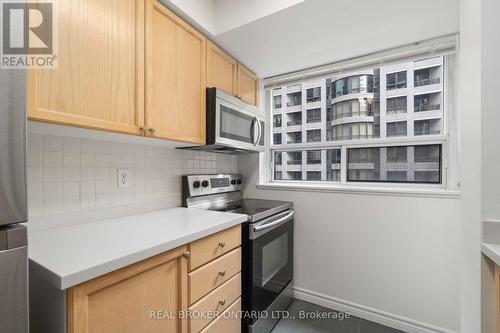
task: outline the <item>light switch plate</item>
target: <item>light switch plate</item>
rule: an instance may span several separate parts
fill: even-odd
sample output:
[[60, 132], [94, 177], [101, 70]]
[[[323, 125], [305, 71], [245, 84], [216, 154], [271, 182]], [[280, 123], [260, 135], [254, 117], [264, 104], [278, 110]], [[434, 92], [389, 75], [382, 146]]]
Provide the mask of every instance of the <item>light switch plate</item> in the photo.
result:
[[130, 170], [128, 169], [118, 169], [118, 179], [117, 177], [118, 183], [118, 188], [127, 188], [129, 187], [130, 179]]

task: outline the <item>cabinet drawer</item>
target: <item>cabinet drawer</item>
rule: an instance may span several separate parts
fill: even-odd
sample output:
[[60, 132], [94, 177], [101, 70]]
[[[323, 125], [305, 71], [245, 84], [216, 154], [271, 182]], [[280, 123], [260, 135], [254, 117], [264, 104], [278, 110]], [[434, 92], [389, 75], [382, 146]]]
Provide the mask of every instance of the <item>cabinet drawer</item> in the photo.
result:
[[194, 242], [190, 244], [191, 257], [189, 261], [189, 267], [190, 271], [195, 269], [212, 260], [232, 250], [241, 245], [241, 225], [236, 226], [225, 230], [215, 234]]
[[190, 329], [190, 333], [199, 333], [203, 328], [209, 324], [216, 315], [221, 313], [226, 310], [229, 306], [241, 296], [241, 273], [238, 274], [194, 304], [188, 310], [193, 313], [194, 318], [190, 319], [189, 325]]
[[238, 299], [216, 319], [200, 332], [203, 333], [237, 333], [241, 332], [241, 319], [239, 313], [241, 310], [241, 298]]
[[188, 275], [190, 295], [190, 304], [192, 304], [222, 284], [241, 271], [241, 248], [238, 248], [221, 257], [192, 272]]

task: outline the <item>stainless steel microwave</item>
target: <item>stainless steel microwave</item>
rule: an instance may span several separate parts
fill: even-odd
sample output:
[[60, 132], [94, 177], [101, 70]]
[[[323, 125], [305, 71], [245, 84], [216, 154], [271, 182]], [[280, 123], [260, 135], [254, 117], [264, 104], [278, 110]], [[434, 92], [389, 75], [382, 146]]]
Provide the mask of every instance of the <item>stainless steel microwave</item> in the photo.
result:
[[216, 88], [207, 88], [206, 95], [206, 146], [183, 147], [183, 149], [199, 150], [231, 154], [243, 154], [264, 151], [265, 145], [265, 113], [256, 107], [245, 102], [238, 98], [228, 94], [221, 90]]

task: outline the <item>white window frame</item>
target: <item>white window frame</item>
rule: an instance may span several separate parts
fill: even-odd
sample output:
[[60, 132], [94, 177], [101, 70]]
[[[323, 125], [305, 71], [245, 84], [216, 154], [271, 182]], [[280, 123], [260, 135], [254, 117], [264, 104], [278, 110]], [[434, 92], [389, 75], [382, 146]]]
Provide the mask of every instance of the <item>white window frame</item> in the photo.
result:
[[[325, 143], [314, 143], [271, 145], [268, 139], [266, 143], [266, 151], [260, 155], [260, 171], [258, 188], [269, 189], [354, 192], [373, 193], [394, 193], [415, 195], [460, 197], [460, 183], [458, 175], [458, 151], [456, 115], [457, 108], [456, 103], [456, 85], [457, 67], [456, 55], [451, 63], [453, 67], [450, 74], [450, 69], [442, 72], [443, 93], [443, 103], [444, 107], [442, 120], [443, 124], [442, 134], [436, 135], [428, 135], [416, 137], [395, 137], [384, 139], [352, 140], [342, 141], [332, 141]], [[442, 157], [441, 164], [441, 184], [390, 183], [384, 182], [347, 182], [347, 150], [351, 148], [400, 146], [423, 144], [440, 144]], [[323, 181], [317, 182], [311, 181], [281, 180], [273, 181], [273, 155], [275, 151], [318, 150], [341, 149], [341, 182]], [[272, 109], [268, 102], [272, 103], [272, 87], [261, 94], [264, 103], [269, 111], [268, 116], [272, 119]], [[357, 68], [353, 67], [352, 73], [348, 72], [345, 76], [354, 75], [362, 71], [363, 67]], [[266, 129], [271, 136], [272, 133], [272, 121]], [[316, 77], [315, 79], [329, 77], [335, 76], [330, 74]], [[307, 81], [302, 82], [297, 79], [296, 83], [300, 83], [307, 87]], [[405, 61], [407, 59], [394, 59], [395, 63]], [[371, 64], [368, 68], [376, 68], [377, 64]], [[455, 111], [453, 115], [448, 114], [451, 108]], [[420, 54], [413, 59], [425, 58]], [[450, 64], [445, 60], [443, 68]], [[453, 54], [453, 52], [443, 54]], [[452, 91], [453, 95], [448, 94]]]

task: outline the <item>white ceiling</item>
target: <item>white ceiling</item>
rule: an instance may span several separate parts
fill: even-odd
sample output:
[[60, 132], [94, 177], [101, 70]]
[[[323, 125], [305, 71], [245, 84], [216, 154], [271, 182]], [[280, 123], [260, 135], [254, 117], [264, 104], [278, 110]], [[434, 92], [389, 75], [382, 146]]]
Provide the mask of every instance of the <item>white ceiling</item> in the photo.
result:
[[279, 0], [161, 0], [167, 3], [174, 4], [216, 43], [263, 78], [337, 61], [456, 32], [459, 30], [458, 11], [458, 0]]

